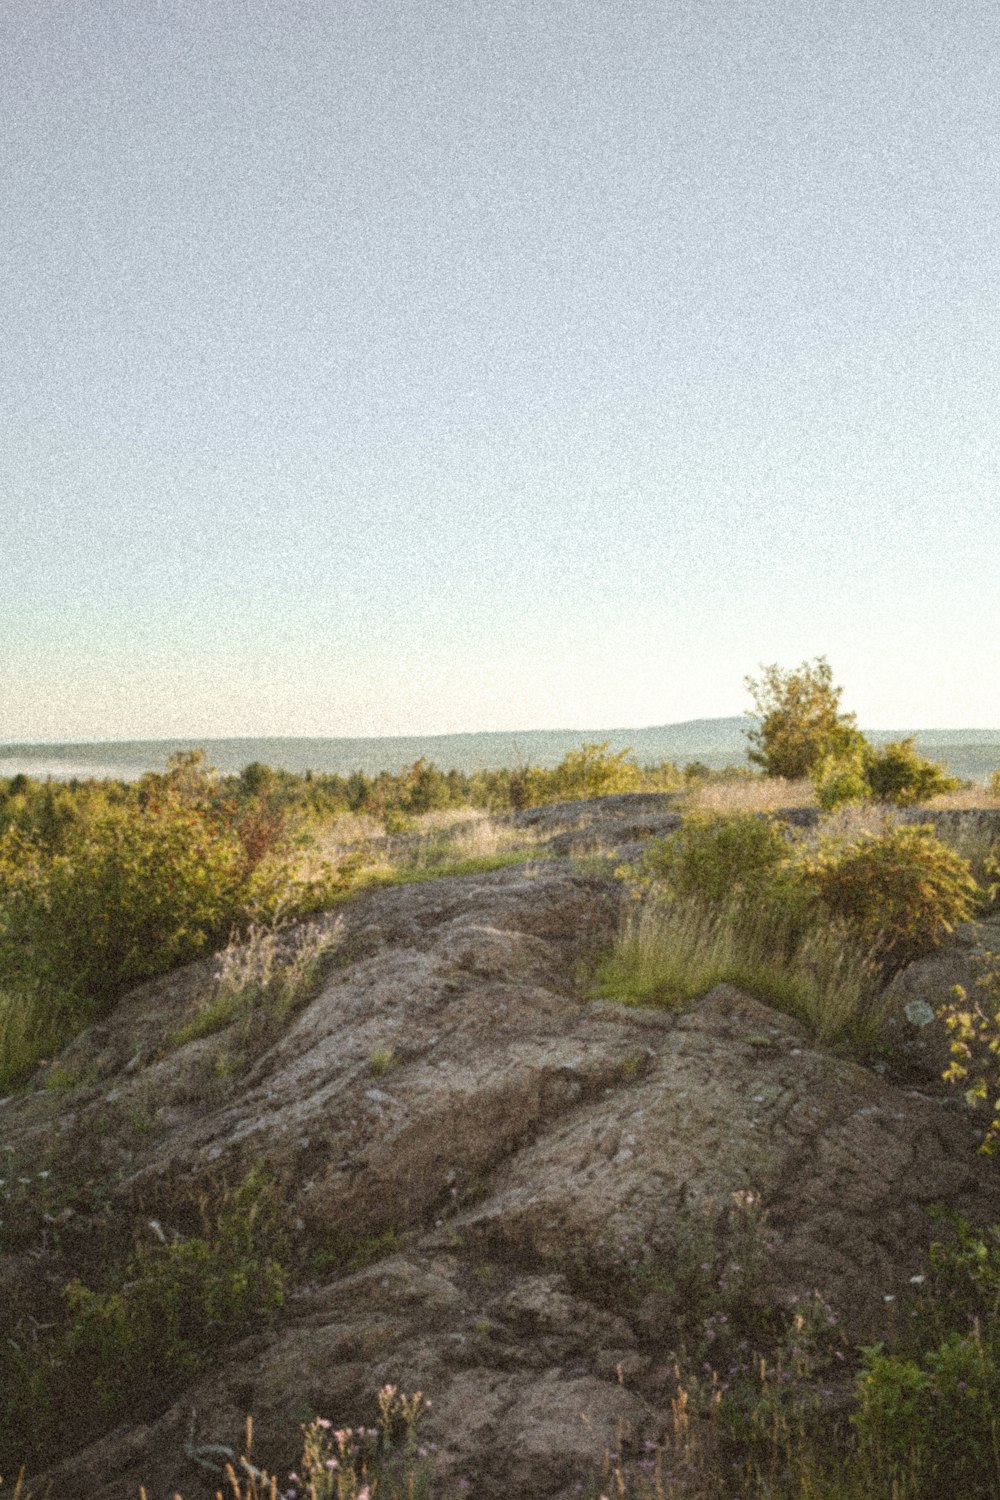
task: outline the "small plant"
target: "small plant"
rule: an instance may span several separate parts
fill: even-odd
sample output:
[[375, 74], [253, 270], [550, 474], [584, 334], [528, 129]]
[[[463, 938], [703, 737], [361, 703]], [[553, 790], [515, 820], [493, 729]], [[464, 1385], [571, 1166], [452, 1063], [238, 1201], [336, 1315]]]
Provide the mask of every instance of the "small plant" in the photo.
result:
[[937, 1500], [942, 1495], [993, 1497], [1000, 1482], [1000, 1366], [993, 1346], [977, 1325], [968, 1335], [952, 1331], [938, 1346], [913, 1359], [885, 1352], [880, 1344], [864, 1350], [864, 1369], [859, 1379], [858, 1408], [853, 1419], [859, 1438], [860, 1452], [875, 1481], [888, 1491], [892, 1485], [904, 1486], [914, 1500]]
[[141, 1410], [150, 1414], [206, 1364], [216, 1349], [250, 1330], [284, 1301], [286, 1272], [264, 1243], [276, 1237], [269, 1181], [256, 1170], [207, 1222], [201, 1236], [136, 1246], [118, 1286], [105, 1292], [92, 1291], [77, 1279], [64, 1291], [71, 1321], [65, 1348], [71, 1362], [89, 1369], [99, 1415], [110, 1420]]
[[817, 765], [812, 774], [817, 803], [823, 811], [830, 812], [839, 807], [855, 804], [865, 800], [872, 794], [865, 772], [865, 755], [859, 746], [845, 753], [825, 756]]
[[392, 1069], [397, 1061], [395, 1051], [390, 1048], [373, 1050], [368, 1061], [369, 1076], [375, 1079], [382, 1077]]
[[335, 1427], [329, 1419], [317, 1418], [303, 1430], [303, 1450], [300, 1468], [291, 1474], [284, 1494], [287, 1500], [367, 1500], [376, 1493], [392, 1500], [422, 1500], [429, 1494], [432, 1476], [430, 1448], [420, 1443], [418, 1429], [423, 1411], [430, 1406], [419, 1390], [409, 1397], [389, 1383], [379, 1391], [377, 1425], [373, 1428]]
[[982, 1149], [991, 1154], [1000, 1147], [1000, 954], [983, 949], [977, 954], [980, 970], [971, 996], [961, 985], [953, 987], [950, 1000], [937, 1011], [951, 1035], [951, 1061], [943, 1076], [947, 1081], [964, 1087], [966, 1101], [975, 1108], [985, 1104], [991, 1115]]
[[200, 1203], [201, 1233], [169, 1236], [155, 1220], [149, 1225], [156, 1239], [138, 1242], [124, 1264], [105, 1268], [101, 1289], [90, 1288], [77, 1278], [68, 1283], [43, 1332], [36, 1323], [14, 1324], [0, 1341], [0, 1464], [50, 1462], [70, 1445], [91, 1439], [120, 1419], [153, 1416], [194, 1376], [208, 1367], [224, 1345], [256, 1329], [283, 1302], [285, 1291], [284, 1240], [271, 1181], [257, 1169], [237, 1189], [222, 1193], [216, 1206]]

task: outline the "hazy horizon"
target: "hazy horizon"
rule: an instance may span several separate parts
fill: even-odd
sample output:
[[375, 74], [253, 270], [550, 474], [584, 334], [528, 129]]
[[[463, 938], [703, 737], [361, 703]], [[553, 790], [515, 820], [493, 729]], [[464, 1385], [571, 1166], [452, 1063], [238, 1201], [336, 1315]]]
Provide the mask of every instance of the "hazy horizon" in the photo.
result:
[[[742, 715], [656, 726], [465, 733], [436, 736], [336, 737], [179, 737], [171, 739], [82, 742], [37, 742], [19, 746], [0, 743], [0, 777], [24, 772], [39, 778], [109, 778], [133, 780], [148, 771], [165, 770], [171, 753], [198, 748], [205, 750], [209, 763], [224, 774], [237, 774], [253, 761], [288, 771], [338, 774], [396, 772], [423, 758], [446, 770], [467, 771], [530, 763], [552, 768], [586, 740], [607, 742], [613, 752], [629, 750], [640, 765], [655, 765], [667, 760], [682, 766], [697, 760], [714, 769], [746, 762], [748, 720]], [[918, 749], [963, 778], [981, 782], [1000, 766], [1000, 730], [940, 730], [914, 731]], [[867, 730], [875, 744], [911, 731]]]
[[[466, 738], [512, 737], [521, 734], [587, 735], [621, 734], [662, 729], [682, 729], [690, 726], [749, 723], [750, 715], [701, 716], [693, 719], [635, 725], [575, 726], [565, 724], [494, 729], [462, 729], [430, 733], [413, 732], [379, 735], [300, 735], [276, 733], [253, 735], [242, 735], [182, 733], [156, 736], [121, 735], [82, 739], [59, 737], [44, 737], [34, 740], [0, 739], [0, 749], [45, 746], [66, 747], [187, 742], [200, 744], [257, 741], [323, 741], [428, 740]], [[990, 736], [1000, 735], [1000, 725], [993, 727], [982, 723], [978, 725], [881, 726], [877, 725], [860, 726], [864, 734], [909, 736], [914, 735], [973, 736], [979, 734]]]

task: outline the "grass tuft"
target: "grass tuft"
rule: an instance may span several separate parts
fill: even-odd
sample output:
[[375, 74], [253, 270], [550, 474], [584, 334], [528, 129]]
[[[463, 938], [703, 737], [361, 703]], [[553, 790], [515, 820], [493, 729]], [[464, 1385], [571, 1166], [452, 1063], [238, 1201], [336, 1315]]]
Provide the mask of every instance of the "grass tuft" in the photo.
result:
[[671, 901], [653, 893], [628, 912], [615, 947], [596, 972], [597, 993], [626, 1005], [684, 1009], [720, 982], [732, 984], [804, 1022], [814, 1037], [825, 1043], [845, 1042], [863, 1050], [873, 1044], [880, 1028], [882, 1014], [869, 961], [863, 951], [835, 927], [817, 927], [796, 938], [778, 913], [736, 902], [711, 907], [696, 899]]

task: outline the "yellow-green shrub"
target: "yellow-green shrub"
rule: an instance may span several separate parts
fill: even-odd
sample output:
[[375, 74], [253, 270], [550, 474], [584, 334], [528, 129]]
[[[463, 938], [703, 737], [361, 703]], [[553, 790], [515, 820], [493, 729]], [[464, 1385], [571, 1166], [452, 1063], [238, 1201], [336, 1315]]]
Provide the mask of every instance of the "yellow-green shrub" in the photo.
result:
[[24, 835], [11, 831], [0, 842], [0, 941], [8, 972], [23, 984], [39, 985], [73, 1005], [82, 1000], [105, 1004], [125, 987], [191, 958], [228, 932], [247, 894], [248, 874], [243, 849], [234, 829], [169, 794], [152, 803], [105, 810], [67, 835], [63, 851], [52, 854]]
[[880, 751], [869, 746], [865, 755], [864, 773], [869, 789], [869, 794], [874, 800], [901, 806], [912, 806], [925, 802], [936, 795], [956, 789], [960, 784], [957, 778], [950, 777], [941, 766], [921, 756], [914, 747], [913, 736], [885, 745]]
[[856, 841], [821, 840], [817, 852], [802, 861], [802, 878], [813, 889], [826, 912], [853, 932], [869, 949], [882, 972], [892, 973], [934, 948], [960, 922], [972, 917], [980, 894], [967, 861], [937, 838], [932, 825], [886, 825], [878, 835], [863, 834]]
[[692, 897], [713, 902], [758, 895], [774, 886], [792, 851], [784, 828], [772, 819], [751, 813], [728, 815], [690, 814], [679, 830], [650, 845], [641, 863], [639, 876], [665, 885], [675, 897]]
[[216, 1348], [245, 1334], [284, 1301], [286, 1276], [282, 1264], [259, 1245], [254, 1212], [263, 1185], [255, 1178], [239, 1192], [208, 1233], [166, 1244], [140, 1244], [132, 1254], [119, 1287], [95, 1292], [76, 1280], [64, 1289], [71, 1322], [66, 1341], [67, 1357], [77, 1368], [86, 1368], [100, 1419], [153, 1414], [167, 1398], [203, 1369]]
[[145, 777], [132, 797], [118, 804], [98, 798], [62, 829], [58, 846], [14, 826], [0, 836], [0, 964], [4, 973], [4, 992], [0, 997], [0, 1081], [16, 1081], [39, 1055], [87, 1015], [107, 1009], [128, 987], [192, 959], [225, 940], [233, 929], [306, 914], [329, 904], [357, 875], [321, 863], [311, 876], [300, 878], [291, 871], [283, 818], [262, 805], [238, 807], [219, 796], [213, 777], [198, 754], [178, 757], [167, 774]]

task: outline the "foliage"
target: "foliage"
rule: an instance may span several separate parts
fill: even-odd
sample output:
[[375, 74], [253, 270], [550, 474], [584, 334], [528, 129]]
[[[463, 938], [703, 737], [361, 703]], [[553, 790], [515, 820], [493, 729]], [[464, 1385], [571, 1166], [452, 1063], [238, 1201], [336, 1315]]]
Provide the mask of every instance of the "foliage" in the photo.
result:
[[597, 969], [594, 982], [597, 993], [624, 1004], [665, 1007], [686, 1006], [718, 983], [729, 983], [802, 1020], [816, 1037], [828, 1042], [846, 1041], [862, 1050], [871, 1044], [878, 1028], [879, 1010], [870, 965], [863, 950], [838, 929], [803, 924], [798, 914], [764, 902], [744, 901], [710, 905], [694, 897], [683, 901], [662, 900], [653, 892], [628, 912], [616, 943]]
[[332, 933], [300, 928], [289, 930], [252, 926], [242, 938], [233, 937], [217, 959], [212, 990], [200, 1002], [191, 1017], [173, 1034], [171, 1041], [178, 1046], [241, 1022], [244, 1034], [252, 1031], [255, 1023], [265, 1039], [314, 993], [323, 958], [335, 941]]
[[870, 787], [866, 775], [866, 760], [864, 748], [856, 744], [846, 752], [824, 755], [814, 768], [812, 775], [813, 785], [818, 804], [823, 811], [830, 812], [838, 807], [864, 801], [870, 796]]
[[841, 711], [842, 688], [833, 685], [832, 671], [825, 658], [819, 656], [813, 664], [804, 661], [797, 670], [784, 671], [776, 664], [765, 667], [761, 679], [747, 678], [745, 683], [753, 699], [758, 726], [748, 731], [750, 761], [762, 767], [768, 775], [795, 779], [810, 775], [825, 758], [842, 759], [864, 740], [857, 729], [855, 716]]
[[48, 1048], [94, 1013], [105, 1012], [128, 987], [195, 958], [253, 920], [268, 922], [328, 905], [351, 877], [324, 865], [309, 879], [296, 879], [287, 862], [285, 821], [262, 805], [240, 808], [223, 798], [201, 752], [174, 757], [167, 774], [145, 776], [129, 801], [85, 799], [55, 841], [13, 825], [0, 837], [0, 953], [9, 995], [0, 1002], [0, 1075], [12, 1080]]
[[608, 741], [585, 744], [578, 749], [567, 752], [560, 763], [552, 769], [523, 765], [515, 769], [479, 772], [473, 779], [473, 800], [494, 809], [511, 808], [517, 810], [549, 803], [587, 799], [640, 790], [673, 791], [680, 786], [680, 778], [675, 767], [666, 762], [645, 772], [632, 760], [630, 750], [610, 751]]
[[901, 806], [911, 806], [926, 802], [933, 797], [957, 788], [960, 784], [958, 779], [947, 775], [941, 766], [926, 759], [915, 750], [913, 736], [886, 745], [881, 749], [867, 748], [864, 758], [864, 776], [871, 796], [874, 800]]
[[774, 885], [791, 852], [788, 838], [782, 826], [773, 820], [750, 812], [728, 816], [693, 814], [686, 817], [680, 830], [651, 844], [639, 866], [640, 877], [663, 883], [676, 897], [695, 897], [711, 901], [758, 895]]
[[869, 744], [859, 735], [856, 742], [844, 750], [824, 756], [813, 769], [813, 781], [820, 806], [828, 811], [842, 805], [868, 800], [899, 806], [913, 806], [959, 787], [957, 778], [949, 777], [941, 766], [921, 756], [915, 749], [913, 737], [890, 743], [879, 749]]
[[980, 894], [966, 861], [935, 836], [932, 825], [903, 825], [886, 822], [878, 835], [862, 834], [857, 840], [821, 839], [816, 852], [802, 861], [803, 880], [814, 889], [827, 915], [846, 926], [869, 949], [880, 972], [890, 975], [938, 946], [944, 934], [973, 915]]
[[223, 1345], [247, 1334], [281, 1304], [285, 1296], [284, 1241], [272, 1182], [256, 1168], [238, 1189], [222, 1192], [213, 1210], [206, 1199], [200, 1206], [200, 1234], [167, 1236], [156, 1221], [149, 1226], [160, 1238], [137, 1244], [124, 1265], [104, 1271], [105, 1288], [95, 1291], [76, 1279], [66, 1285], [45, 1329], [17, 1327], [0, 1342], [0, 1463], [51, 1460], [69, 1445], [79, 1445], [123, 1418], [148, 1417], [160, 1410], [194, 1376], [209, 1367]]
[[966, 1101], [974, 1107], [986, 1104], [991, 1116], [983, 1146], [989, 1154], [1000, 1148], [1000, 954], [982, 948], [978, 955], [980, 970], [971, 996], [962, 985], [955, 985], [950, 998], [938, 1011], [951, 1036], [951, 1062], [943, 1075], [947, 1081], [964, 1086]]
[[586, 743], [578, 750], [568, 752], [558, 766], [546, 776], [544, 789], [546, 800], [557, 801], [599, 797], [636, 790], [640, 779], [639, 767], [630, 759], [631, 751], [610, 752], [606, 741], [599, 743]]
[[967, 1337], [954, 1331], [935, 1349], [926, 1350], [918, 1360], [885, 1353], [879, 1345], [865, 1351], [865, 1366], [859, 1387], [859, 1404], [854, 1419], [859, 1435], [862, 1458], [867, 1459], [874, 1477], [885, 1485], [908, 1482], [909, 1495], [934, 1500], [943, 1495], [993, 1497], [1000, 1477], [1000, 1428], [997, 1411], [1000, 1400], [1000, 1368], [992, 1345], [978, 1330]]
[[992, 774], [989, 780], [988, 786], [990, 793], [993, 797], [1000, 798], [1000, 769], [996, 769]]
[[937, 1214], [948, 1221], [952, 1238], [932, 1245], [930, 1276], [914, 1278], [920, 1287], [906, 1348], [888, 1354], [881, 1344], [864, 1350], [858, 1385], [858, 1406], [852, 1420], [859, 1436], [860, 1452], [874, 1478], [887, 1487], [899, 1483], [914, 1500], [935, 1500], [941, 1495], [995, 1496], [1000, 1479], [1000, 1357], [995, 1341], [1000, 1298], [1000, 1225], [976, 1231], [960, 1216]]
[[379, 1411], [377, 1428], [335, 1428], [329, 1420], [317, 1419], [303, 1429], [303, 1452], [300, 1470], [293, 1473], [283, 1494], [290, 1500], [366, 1500], [370, 1493], [419, 1500], [429, 1493], [431, 1478], [428, 1449], [418, 1443], [418, 1427], [424, 1408], [431, 1406], [419, 1390], [409, 1397], [388, 1384], [381, 1388], [378, 1398]]

